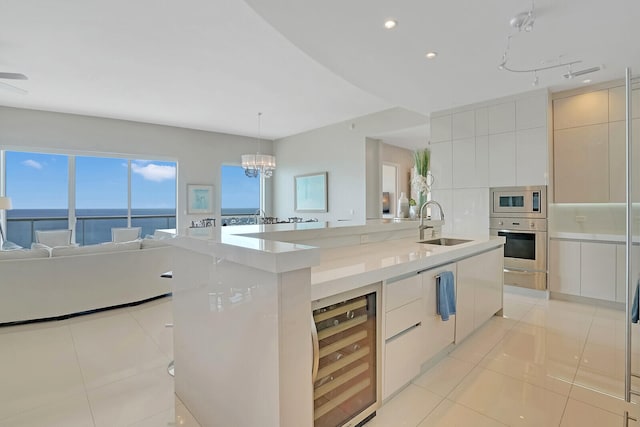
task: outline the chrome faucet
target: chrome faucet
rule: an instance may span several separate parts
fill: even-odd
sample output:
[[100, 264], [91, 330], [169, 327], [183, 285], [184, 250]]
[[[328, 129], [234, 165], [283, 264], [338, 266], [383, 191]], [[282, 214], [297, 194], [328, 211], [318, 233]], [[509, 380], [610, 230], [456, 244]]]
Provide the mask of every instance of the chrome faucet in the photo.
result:
[[424, 230], [428, 228], [434, 228], [434, 225], [424, 225], [424, 211], [426, 207], [430, 205], [434, 205], [438, 207], [440, 214], [440, 222], [441, 220], [443, 225], [445, 217], [442, 207], [438, 202], [433, 200], [429, 200], [422, 205], [419, 212], [420, 220], [419, 233], [420, 231], [420, 240], [424, 240]]

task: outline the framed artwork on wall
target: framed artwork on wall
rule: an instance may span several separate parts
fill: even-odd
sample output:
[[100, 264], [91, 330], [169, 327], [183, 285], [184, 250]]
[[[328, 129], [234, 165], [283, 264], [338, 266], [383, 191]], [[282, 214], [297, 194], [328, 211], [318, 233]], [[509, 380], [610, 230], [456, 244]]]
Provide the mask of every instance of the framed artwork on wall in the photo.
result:
[[294, 176], [294, 209], [298, 212], [328, 212], [328, 194], [327, 181], [328, 173], [325, 172]]
[[187, 214], [206, 214], [213, 213], [213, 195], [214, 185], [187, 184]]

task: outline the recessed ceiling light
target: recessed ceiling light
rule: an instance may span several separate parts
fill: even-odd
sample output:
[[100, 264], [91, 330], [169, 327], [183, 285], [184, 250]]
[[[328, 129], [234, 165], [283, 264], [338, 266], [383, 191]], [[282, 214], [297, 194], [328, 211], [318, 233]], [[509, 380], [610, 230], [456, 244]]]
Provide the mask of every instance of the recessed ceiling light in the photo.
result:
[[397, 21], [392, 19], [389, 19], [384, 22], [384, 27], [389, 30], [395, 28], [397, 25]]
[[425, 55], [427, 59], [434, 59], [438, 54], [437, 52], [431, 51], [433, 52], [429, 52]]
[[587, 84], [591, 82], [593, 80], [589, 79], [586, 79], [582, 81], [582, 83]]

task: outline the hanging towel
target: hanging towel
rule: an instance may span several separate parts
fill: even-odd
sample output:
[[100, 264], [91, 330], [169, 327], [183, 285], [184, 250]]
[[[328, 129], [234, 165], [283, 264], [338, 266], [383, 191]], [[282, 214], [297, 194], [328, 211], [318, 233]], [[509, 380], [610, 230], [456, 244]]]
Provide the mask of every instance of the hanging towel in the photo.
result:
[[440, 314], [442, 320], [445, 321], [449, 320], [450, 315], [456, 314], [454, 279], [453, 273], [450, 271], [446, 271], [439, 274], [437, 281], [437, 313]]
[[640, 278], [636, 286], [634, 295], [633, 300], [631, 315], [632, 317], [632, 323], [638, 323], [640, 315], [639, 310], [640, 295], [639, 294]]

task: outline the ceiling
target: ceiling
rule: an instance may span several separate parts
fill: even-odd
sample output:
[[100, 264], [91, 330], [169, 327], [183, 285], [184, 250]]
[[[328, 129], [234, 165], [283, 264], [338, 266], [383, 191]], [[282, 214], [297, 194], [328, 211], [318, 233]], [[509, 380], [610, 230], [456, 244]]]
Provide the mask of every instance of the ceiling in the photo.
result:
[[[282, 0], [142, 0], [132, 1], [41, 0], [0, 0], [0, 71], [25, 73], [29, 81], [3, 81], [29, 90], [25, 96], [0, 88], [0, 105], [92, 115], [252, 136], [258, 136], [257, 111], [262, 111], [262, 137], [275, 139], [398, 106], [423, 114], [532, 90], [533, 75], [511, 73], [497, 69], [509, 34], [514, 33], [508, 19], [532, 6], [528, 0], [449, 1], [324, 0], [319, 2]], [[604, 69], [588, 76], [595, 83], [623, 77], [626, 65], [640, 71], [640, 26], [633, 21], [640, 15], [640, 2], [633, 0], [535, 0], [536, 23], [531, 33], [519, 33], [512, 39], [509, 66], [534, 69], [564, 60], [583, 60], [574, 69], [604, 65]], [[539, 72], [540, 86], [557, 90], [581, 85], [581, 79], [563, 79], [565, 68]], [[398, 145], [411, 146], [412, 131], [424, 142], [426, 129], [422, 128], [392, 134]], [[393, 31], [382, 28], [386, 18], [396, 18], [398, 25]], [[428, 51], [438, 51], [437, 59], [427, 60], [423, 55]]]

